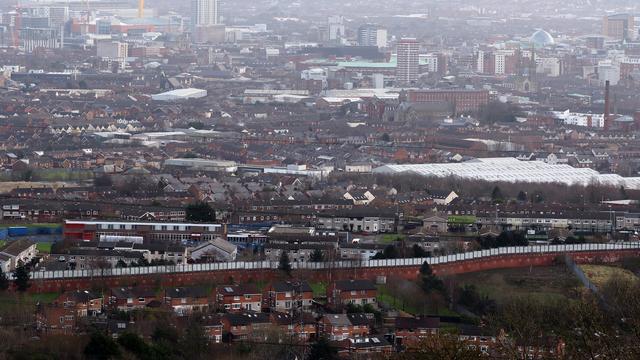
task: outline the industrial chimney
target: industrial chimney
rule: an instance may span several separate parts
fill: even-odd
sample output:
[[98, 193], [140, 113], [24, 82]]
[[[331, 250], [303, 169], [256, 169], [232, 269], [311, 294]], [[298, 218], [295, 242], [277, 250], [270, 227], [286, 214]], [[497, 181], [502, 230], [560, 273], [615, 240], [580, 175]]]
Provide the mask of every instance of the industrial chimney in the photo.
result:
[[605, 89], [604, 120], [604, 130], [608, 130], [610, 126], [610, 82], [607, 80], [605, 83]]

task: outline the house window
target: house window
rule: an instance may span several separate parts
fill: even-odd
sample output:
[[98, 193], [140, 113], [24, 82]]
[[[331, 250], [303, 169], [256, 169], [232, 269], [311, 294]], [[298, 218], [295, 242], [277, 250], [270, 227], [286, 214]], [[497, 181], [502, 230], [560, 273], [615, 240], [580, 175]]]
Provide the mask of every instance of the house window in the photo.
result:
[[143, 297], [139, 297], [138, 300], [138, 302], [144, 302], [145, 300], [145, 298]]

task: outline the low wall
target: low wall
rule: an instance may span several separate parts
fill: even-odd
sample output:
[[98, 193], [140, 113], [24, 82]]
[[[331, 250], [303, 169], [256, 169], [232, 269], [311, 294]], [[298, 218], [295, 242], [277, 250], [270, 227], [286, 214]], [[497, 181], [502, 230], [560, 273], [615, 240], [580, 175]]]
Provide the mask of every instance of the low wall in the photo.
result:
[[[265, 282], [280, 279], [287, 277], [281, 271], [270, 269], [233, 270], [181, 273], [97, 277], [89, 278], [43, 279], [33, 280], [30, 292], [39, 293], [83, 289], [142, 285], [163, 287], [186, 286], [202, 284], [211, 285], [235, 282], [241, 283], [252, 282]], [[516, 268], [535, 266], [550, 266], [558, 263], [558, 258], [566, 253], [549, 253], [547, 254], [516, 254], [492, 256], [487, 258], [466, 260], [443, 264], [435, 264], [431, 266], [437, 275], [444, 276], [497, 269]], [[294, 270], [292, 276], [314, 282], [322, 281], [327, 282], [335, 280], [346, 279], [362, 278], [375, 280], [377, 276], [395, 277], [412, 280], [418, 276], [420, 266], [397, 266], [393, 267], [359, 267], [335, 269], [309, 270]], [[617, 262], [626, 257], [640, 256], [640, 249], [627, 250], [600, 251], [569, 253], [576, 263], [612, 263]]]

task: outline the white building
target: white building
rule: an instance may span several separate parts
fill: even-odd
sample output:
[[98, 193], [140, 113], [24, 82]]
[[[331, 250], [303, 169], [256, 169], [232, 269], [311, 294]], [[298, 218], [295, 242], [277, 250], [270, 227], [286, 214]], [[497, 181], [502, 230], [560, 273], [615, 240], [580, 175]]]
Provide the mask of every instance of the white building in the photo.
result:
[[421, 69], [422, 68], [427, 71], [425, 72], [433, 73], [438, 71], [439, 67], [438, 56], [435, 54], [421, 54], [419, 57]]
[[191, 0], [191, 22], [192, 28], [199, 26], [207, 26], [216, 25], [220, 24], [219, 3], [219, 0]]
[[214, 259], [217, 261], [222, 261], [226, 262], [235, 261], [237, 254], [237, 246], [221, 238], [217, 238], [201, 244], [191, 249], [191, 258], [195, 260], [210, 259]]
[[97, 41], [96, 47], [97, 49], [97, 57], [106, 60], [117, 62], [120, 66], [120, 68], [125, 68], [128, 55], [128, 44], [124, 42], [115, 41], [107, 40]]
[[554, 118], [561, 120], [564, 124], [574, 126], [604, 128], [604, 114], [579, 113], [571, 112], [567, 110], [563, 112], [553, 112]]
[[560, 59], [553, 57], [549, 57], [545, 58], [536, 58], [536, 72], [540, 74], [544, 74], [550, 77], [556, 77], [560, 76], [561, 72], [561, 63]]
[[387, 43], [388, 36], [387, 29], [377, 25], [371, 24], [365, 24], [358, 29], [358, 46], [375, 46], [379, 48], [386, 48], [388, 44]]
[[5, 275], [16, 269], [20, 264], [28, 264], [37, 254], [36, 244], [34, 242], [27, 240], [17, 240], [9, 243], [0, 249], [0, 267]]
[[327, 27], [328, 33], [328, 40], [332, 42], [339, 42], [346, 36], [346, 32], [344, 22], [344, 16], [330, 16], [328, 19], [328, 23]]
[[630, 178], [612, 174], [601, 174], [594, 170], [587, 168], [577, 168], [567, 165], [551, 165], [541, 161], [520, 161], [515, 158], [509, 157], [505, 158], [481, 158], [459, 163], [408, 164], [398, 165], [393, 164], [382, 166], [373, 170], [373, 174], [391, 174], [412, 173], [424, 176], [443, 177], [458, 177], [462, 179], [517, 183], [556, 183], [570, 185], [581, 185], [585, 186], [595, 181], [605, 185], [618, 187], [623, 186], [628, 189], [640, 189], [640, 178]]
[[399, 84], [409, 84], [418, 80], [419, 74], [419, 42], [414, 38], [403, 38], [398, 42], [397, 49], [397, 58], [396, 79]]
[[610, 60], [605, 60], [599, 62], [596, 69], [598, 75], [598, 79], [602, 85], [609, 81], [611, 86], [617, 85], [620, 80], [620, 65]]
[[192, 88], [188, 88], [184, 89], [178, 89], [158, 94], [152, 95], [151, 96], [154, 101], [178, 101], [182, 100], [202, 98], [207, 96], [207, 90]]

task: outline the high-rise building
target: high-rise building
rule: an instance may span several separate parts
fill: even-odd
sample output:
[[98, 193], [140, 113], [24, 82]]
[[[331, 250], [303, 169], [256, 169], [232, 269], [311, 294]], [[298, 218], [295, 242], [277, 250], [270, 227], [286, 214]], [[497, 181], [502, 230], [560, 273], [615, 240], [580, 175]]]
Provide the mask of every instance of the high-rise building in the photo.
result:
[[419, 42], [414, 38], [402, 38], [397, 45], [397, 58], [396, 79], [399, 85], [408, 85], [418, 80], [419, 72]]
[[219, 4], [219, 0], [191, 0], [191, 16], [192, 28], [194, 29], [198, 26], [208, 26], [217, 25], [220, 23]]
[[604, 36], [607, 36], [619, 40], [634, 40], [636, 37], [634, 21], [634, 16], [630, 14], [617, 14], [615, 15], [605, 16], [603, 19], [603, 27], [602, 31]]
[[361, 26], [358, 30], [358, 46], [376, 46], [379, 48], [387, 48], [387, 30], [380, 26], [373, 24], [366, 24]]
[[64, 35], [61, 29], [47, 28], [24, 28], [20, 30], [20, 38], [23, 44], [25, 52], [30, 53], [39, 48], [56, 49], [64, 47]]
[[331, 42], [339, 42], [346, 36], [346, 32], [344, 22], [344, 16], [329, 16], [327, 23], [327, 29], [328, 33], [327, 36], [327, 40]]
[[69, 19], [69, 7], [64, 7], [58, 6], [60, 7], [49, 7], [48, 15], [50, 24], [50, 26], [55, 27], [63, 27]]

